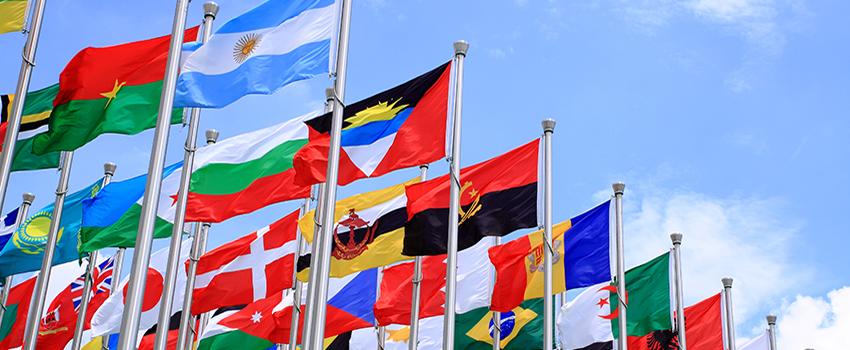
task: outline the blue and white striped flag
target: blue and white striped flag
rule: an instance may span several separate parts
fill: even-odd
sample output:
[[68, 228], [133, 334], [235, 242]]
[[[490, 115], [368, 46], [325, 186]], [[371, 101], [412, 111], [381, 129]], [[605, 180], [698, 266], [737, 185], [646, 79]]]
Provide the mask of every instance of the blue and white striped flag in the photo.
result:
[[15, 208], [15, 209], [8, 213], [0, 219], [0, 249], [2, 249], [9, 240], [14, 232], [16, 228], [16, 224], [19, 208]]
[[248, 94], [270, 94], [280, 88], [293, 82], [309, 78], [329, 72], [330, 50], [338, 16], [338, 12], [334, 0], [269, 0], [224, 24], [206, 43], [185, 59], [177, 84], [175, 100], [175, 107], [221, 108]]

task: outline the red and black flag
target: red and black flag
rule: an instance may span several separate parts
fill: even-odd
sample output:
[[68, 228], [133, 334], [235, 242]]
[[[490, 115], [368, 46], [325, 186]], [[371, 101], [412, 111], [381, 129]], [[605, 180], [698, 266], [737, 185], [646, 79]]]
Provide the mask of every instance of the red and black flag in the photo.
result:
[[[460, 199], [458, 243], [458, 251], [472, 246], [485, 236], [503, 236], [518, 229], [537, 227], [538, 161], [539, 139], [538, 139], [493, 159], [462, 169], [460, 177]], [[403, 254], [410, 256], [433, 255], [445, 254], [447, 250], [450, 191], [450, 179], [448, 174], [435, 179], [406, 187], [408, 220], [405, 226], [405, 232]]]
[[[446, 126], [450, 63], [446, 63], [428, 72], [402, 84], [355, 103], [345, 106], [342, 125], [339, 182], [341, 186], [359, 179], [380, 176], [395, 170], [427, 164], [445, 157]], [[305, 122], [310, 132], [308, 144], [298, 151], [293, 160], [293, 166], [296, 171], [296, 184], [309, 185], [325, 181], [331, 124], [331, 112]]]

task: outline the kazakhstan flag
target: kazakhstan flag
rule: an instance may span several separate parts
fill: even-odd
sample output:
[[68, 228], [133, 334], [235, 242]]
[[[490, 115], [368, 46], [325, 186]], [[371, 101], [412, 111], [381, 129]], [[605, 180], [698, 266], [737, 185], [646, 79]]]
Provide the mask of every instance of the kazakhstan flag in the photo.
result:
[[[39, 270], [42, 263], [44, 250], [55, 205], [51, 204], [26, 219], [14, 233], [0, 253], [0, 277], [26, 272]], [[101, 187], [102, 179], [83, 189], [66, 197], [63, 209], [57, 244], [53, 260], [54, 265], [76, 260], [80, 258], [78, 238], [82, 220], [82, 201], [95, 196]]]

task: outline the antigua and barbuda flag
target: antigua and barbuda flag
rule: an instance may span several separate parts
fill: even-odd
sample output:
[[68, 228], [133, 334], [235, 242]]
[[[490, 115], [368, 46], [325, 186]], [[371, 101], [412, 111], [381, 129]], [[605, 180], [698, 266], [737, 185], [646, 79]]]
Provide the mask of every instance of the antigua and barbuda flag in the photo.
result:
[[338, 13], [334, 0], [269, 0], [224, 24], [206, 44], [194, 51], [184, 62], [178, 79], [174, 104], [178, 107], [222, 108], [248, 94], [269, 94], [293, 82], [310, 78], [329, 71], [330, 50]]
[[[434, 69], [402, 84], [355, 103], [345, 106], [342, 127], [340, 162], [338, 179], [340, 185], [346, 185], [358, 179], [381, 176], [392, 171], [431, 163], [445, 157], [446, 128], [450, 63], [445, 63]], [[308, 185], [324, 182], [326, 174], [332, 113], [327, 114], [305, 121], [310, 130], [310, 142], [298, 152], [293, 160], [296, 176], [296, 183]]]

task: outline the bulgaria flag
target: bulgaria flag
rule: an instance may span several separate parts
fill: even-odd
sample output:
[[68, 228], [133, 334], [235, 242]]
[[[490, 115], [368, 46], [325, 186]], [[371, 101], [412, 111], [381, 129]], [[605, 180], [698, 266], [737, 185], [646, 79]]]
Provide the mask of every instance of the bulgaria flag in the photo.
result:
[[247, 304], [272, 296], [292, 286], [297, 243], [296, 238], [298, 217], [300, 212], [297, 210], [272, 224], [219, 247], [205, 254], [199, 259], [191, 312], [194, 315], [224, 307]]
[[198, 149], [195, 156], [195, 164], [191, 179], [187, 207], [186, 222], [220, 222], [235, 216], [252, 212], [268, 205], [288, 200], [309, 197], [311, 187], [294, 184], [295, 173], [292, 160], [296, 152], [307, 143], [308, 131], [304, 121], [314, 114], [310, 114], [290, 120], [274, 126], [240, 135]]
[[[37, 155], [33, 153], [33, 141], [35, 136], [47, 131], [54, 99], [59, 89], [58, 83], [39, 90], [27, 92], [18, 136], [14, 152], [11, 171], [38, 170], [58, 167], [60, 152], [53, 152], [43, 155]], [[0, 139], [0, 143], [5, 141], [8, 119], [11, 113], [11, 108], [15, 95], [9, 94], [0, 96]]]
[[[80, 233], [80, 252], [90, 252], [107, 247], [134, 247], [141, 213], [143, 197], [147, 180], [147, 173], [124, 181], [110, 183], [94, 197], [83, 201], [83, 210], [82, 227]], [[182, 161], [164, 168], [160, 197], [158, 203], [154, 229], [154, 238], [160, 238], [171, 237], [176, 205], [176, 196], [182, 171]]]
[[[537, 227], [538, 171], [539, 138], [499, 156], [478, 164], [461, 169], [460, 173], [460, 216], [458, 232], [458, 251], [463, 250], [473, 245], [486, 236], [503, 236], [518, 229]], [[403, 254], [408, 256], [437, 255], [446, 253], [451, 182], [448, 174], [431, 180], [408, 186], [406, 190], [407, 202], [407, 221], [405, 231]]]
[[[162, 90], [162, 81], [165, 71], [170, 39], [170, 35], [151, 39], [101, 48], [89, 47], [77, 53], [60, 74], [59, 90], [53, 103], [54, 107], [47, 132], [35, 137], [33, 149], [36, 154], [65, 150], [72, 151], [84, 145], [101, 134], [110, 133], [132, 135], [155, 126]], [[184, 42], [196, 42], [198, 26], [185, 30]], [[182, 109], [175, 109], [172, 114], [171, 124], [180, 123], [182, 119]]]
[[[555, 251], [553, 258], [553, 293], [557, 294], [570, 289], [585, 287], [611, 280], [609, 248], [610, 235], [609, 228], [609, 213], [610, 201], [606, 202], [576, 217], [553, 226], [553, 244]], [[543, 264], [545, 246], [543, 236], [543, 230], [539, 230], [504, 244], [489, 249], [490, 259], [497, 271], [491, 310], [509, 311], [526, 300], [544, 297]]]

